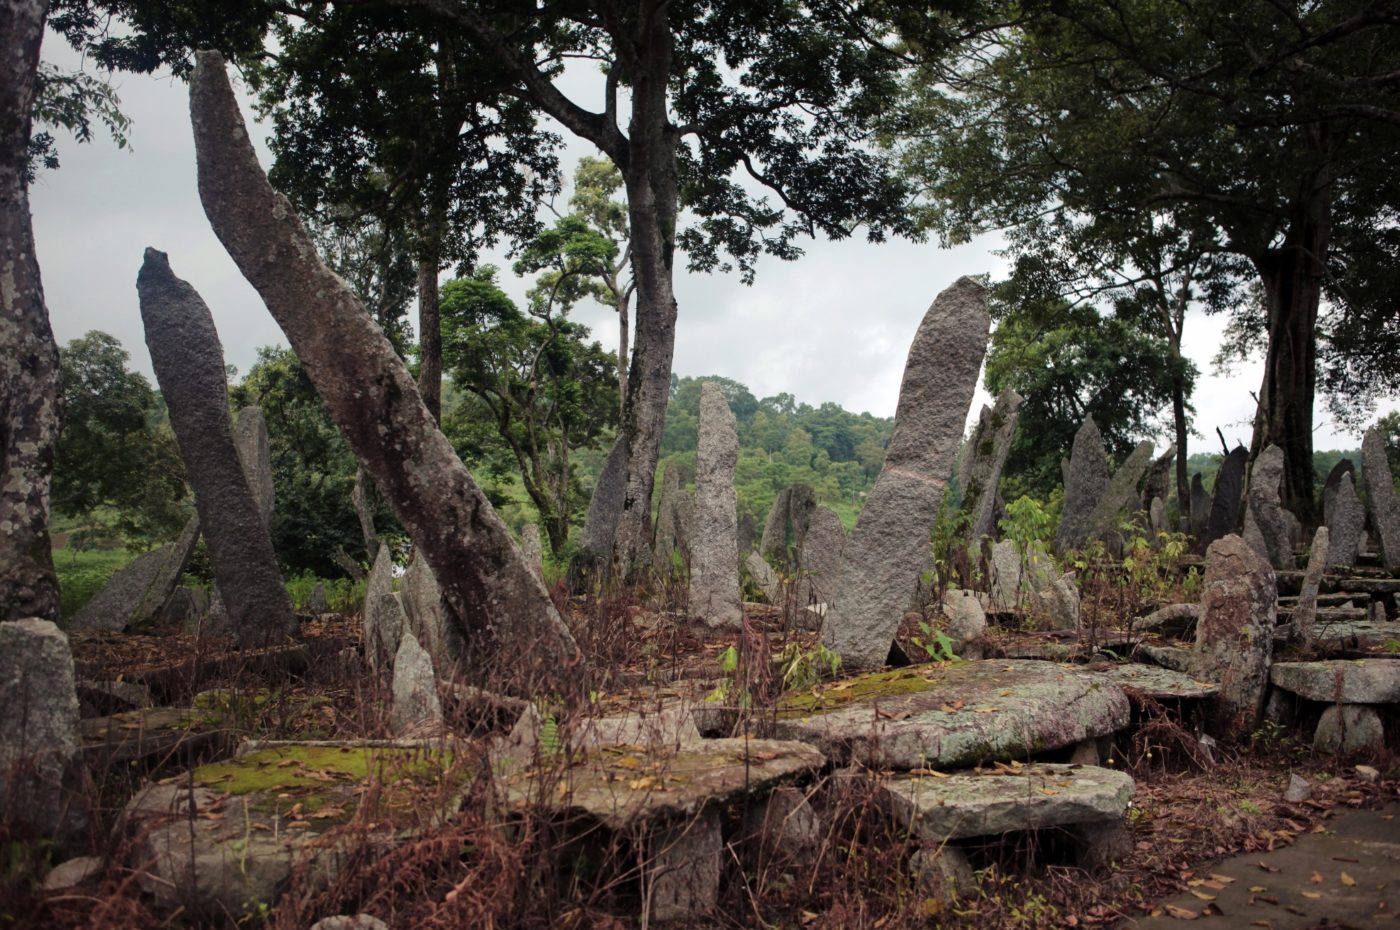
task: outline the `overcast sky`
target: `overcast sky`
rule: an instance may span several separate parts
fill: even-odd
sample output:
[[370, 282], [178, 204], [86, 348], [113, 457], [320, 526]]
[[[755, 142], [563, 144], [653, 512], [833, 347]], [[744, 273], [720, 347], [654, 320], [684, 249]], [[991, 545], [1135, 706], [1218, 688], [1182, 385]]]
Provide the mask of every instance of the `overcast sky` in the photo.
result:
[[[147, 245], [168, 252], [173, 270], [197, 289], [211, 308], [229, 363], [247, 372], [259, 346], [286, 343], [278, 327], [214, 236], [199, 204], [185, 84], [165, 76], [117, 75], [122, 110], [131, 118], [131, 151], [120, 151], [100, 131], [91, 145], [60, 138], [61, 169], [42, 173], [30, 191], [36, 243], [52, 325], [60, 345], [95, 328], [116, 335], [131, 354], [134, 367], [151, 377], [134, 283]], [[858, 238], [842, 242], [813, 241], [797, 262], [761, 259], [755, 284], [748, 288], [734, 276], [677, 274], [679, 310], [674, 369], [680, 376], [721, 375], [746, 384], [759, 398], [784, 391], [813, 406], [831, 400], [852, 411], [893, 415], [908, 345], [932, 297], [962, 274], [1003, 274], [1006, 262], [991, 253], [997, 243], [992, 237], [955, 249], [896, 241], [874, 246]], [[1197, 450], [1217, 450], [1216, 426], [1232, 441], [1249, 441], [1249, 421], [1262, 370], [1258, 364], [1243, 365], [1228, 379], [1210, 374], [1210, 359], [1221, 343], [1224, 319], [1195, 314], [1186, 325], [1185, 351], [1202, 370], [1195, 397]], [[599, 305], [581, 305], [573, 312], [606, 347], [617, 348], [616, 315]], [[1318, 450], [1356, 446], [1359, 438], [1339, 433], [1319, 402], [1315, 446]], [[49, 34], [43, 57], [71, 68], [77, 59], [61, 40]], [[255, 125], [244, 103], [265, 168], [272, 162], [265, 144], [266, 127]], [[592, 147], [574, 144], [564, 154], [566, 171]], [[520, 300], [525, 285], [505, 280], [502, 284]]]

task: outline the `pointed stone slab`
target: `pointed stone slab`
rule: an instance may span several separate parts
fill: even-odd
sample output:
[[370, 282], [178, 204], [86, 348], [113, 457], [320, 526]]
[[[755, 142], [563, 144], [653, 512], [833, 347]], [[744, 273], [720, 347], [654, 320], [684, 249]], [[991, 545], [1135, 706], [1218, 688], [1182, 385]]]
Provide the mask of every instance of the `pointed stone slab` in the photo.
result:
[[1121, 820], [1132, 798], [1136, 783], [1129, 774], [1095, 766], [1033, 764], [998, 768], [995, 773], [959, 774], [943, 777], [912, 774], [894, 776], [879, 783], [900, 821], [916, 836], [932, 842], [997, 835], [1009, 832]]
[[1064, 500], [1060, 525], [1055, 538], [1055, 548], [1062, 553], [1072, 549], [1082, 548], [1090, 538], [1090, 516], [1109, 486], [1110, 476], [1105, 448], [1101, 433], [1091, 417], [1085, 420], [1075, 436], [1069, 461], [1063, 466], [1064, 480]]
[[1116, 533], [1124, 512], [1134, 505], [1138, 497], [1138, 486], [1151, 463], [1153, 447], [1149, 441], [1142, 441], [1114, 473], [1107, 488], [1088, 518], [1089, 538], [1107, 538]]
[[802, 606], [812, 603], [831, 603], [836, 597], [835, 582], [847, 537], [839, 516], [828, 507], [819, 506], [813, 508], [798, 556], [798, 570], [797, 603]]
[[1277, 446], [1271, 444], [1260, 453], [1254, 464], [1247, 499], [1243, 538], [1277, 569], [1293, 569], [1295, 565], [1293, 549], [1296, 520], [1282, 508], [1281, 494], [1284, 472], [1284, 452]]
[[1282, 662], [1273, 664], [1270, 673], [1271, 684], [1309, 700], [1350, 704], [1383, 704], [1400, 702], [1400, 659], [1379, 658], [1360, 660], [1329, 660], [1305, 662]]
[[985, 287], [965, 276], [938, 295], [922, 320], [909, 351], [891, 438], [882, 470], [845, 545], [835, 581], [836, 597], [823, 621], [822, 644], [840, 655], [848, 671], [883, 666], [918, 578], [925, 565], [930, 536], [952, 468], [986, 348], [990, 324]]
[[1338, 479], [1326, 520], [1326, 525], [1329, 531], [1329, 545], [1325, 567], [1327, 571], [1349, 570], [1355, 565], [1364, 531], [1365, 517], [1364, 507], [1357, 495], [1352, 474], [1343, 472]]
[[804, 694], [789, 695], [780, 702], [775, 732], [779, 737], [812, 742], [839, 763], [854, 761], [873, 768], [956, 768], [1001, 759], [1017, 759], [1115, 732], [1129, 722], [1129, 703], [1121, 688], [1102, 677], [1045, 661], [994, 659], [944, 665], [929, 665], [856, 676]]
[[1240, 513], [1243, 500], [1244, 477], [1249, 451], [1238, 445], [1223, 460], [1217, 472], [1210, 511], [1204, 537], [1200, 542], [1204, 546], [1236, 531], [1240, 525]]
[[967, 539], [972, 541], [994, 534], [997, 491], [1002, 471], [1009, 455], [1023, 397], [1008, 387], [997, 398], [992, 408], [983, 407], [963, 461], [959, 463], [958, 479], [962, 492], [962, 510], [968, 517]]
[[243, 471], [251, 492], [265, 523], [269, 523], [275, 506], [275, 492], [270, 455], [270, 443], [265, 415], [259, 406], [251, 405], [243, 408], [238, 412], [234, 428], [234, 439]]
[[186, 524], [177, 540], [139, 556], [130, 564], [114, 574], [104, 587], [67, 622], [66, 626], [69, 631], [96, 631], [119, 632], [130, 627], [150, 624], [159, 617], [178, 584], [199, 539], [199, 517], [193, 516]]
[[1190, 530], [1192, 534], [1198, 536], [1203, 535], [1206, 529], [1212, 504], [1211, 495], [1205, 490], [1202, 475], [1198, 472], [1193, 475], [1191, 484], [1189, 512]]
[[1362, 445], [1363, 463], [1362, 475], [1366, 486], [1368, 507], [1371, 518], [1371, 525], [1379, 540], [1379, 545], [1386, 570], [1393, 573], [1400, 572], [1400, 501], [1397, 497], [1385, 449], [1385, 438], [1373, 427], [1366, 432]]
[[737, 423], [719, 383], [707, 381], [701, 385], [699, 432], [696, 463], [695, 530], [691, 548], [691, 571], [688, 595], [688, 612], [710, 627], [739, 628], [743, 621], [738, 571], [737, 526], [737, 498], [734, 480], [738, 454]]
[[148, 247], [137, 283], [146, 341], [192, 489], [213, 571], [234, 631], [243, 645], [268, 645], [298, 633], [298, 624], [273, 550], [266, 517], [249, 485], [234, 439], [228, 413], [228, 394], [222, 349], [210, 311], [193, 287], [174, 275], [165, 254]]
[[798, 567], [795, 555], [802, 547], [809, 527], [811, 515], [817, 504], [817, 498], [813, 489], [805, 484], [796, 484], [782, 489], [778, 494], [766, 518], [758, 550], [765, 558], [773, 560], [790, 571]]

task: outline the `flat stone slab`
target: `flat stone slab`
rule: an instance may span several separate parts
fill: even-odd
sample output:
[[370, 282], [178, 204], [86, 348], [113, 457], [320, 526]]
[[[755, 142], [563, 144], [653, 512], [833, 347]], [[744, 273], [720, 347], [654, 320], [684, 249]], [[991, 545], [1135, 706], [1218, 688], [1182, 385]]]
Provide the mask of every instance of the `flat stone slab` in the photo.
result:
[[940, 776], [920, 774], [901, 775], [879, 782], [899, 819], [922, 839], [937, 841], [997, 835], [1007, 832], [1121, 820], [1134, 794], [1134, 780], [1125, 773], [1095, 766], [1035, 764], [999, 768], [994, 772]]
[[1367, 620], [1356, 620], [1329, 622], [1319, 617], [1316, 629], [1316, 645], [1325, 648], [1366, 648], [1380, 646], [1391, 641], [1400, 642], [1400, 622], [1394, 621], [1379, 622]]
[[1269, 677], [1274, 685], [1309, 700], [1353, 704], [1380, 704], [1400, 702], [1400, 659], [1379, 659], [1372, 659], [1274, 663]]
[[1126, 694], [1108, 679], [1067, 666], [1033, 660], [991, 659], [967, 662], [920, 666], [853, 677], [780, 700], [775, 731], [778, 737], [813, 743], [840, 763], [855, 761], [872, 768], [956, 767], [1026, 757], [1115, 732], [1128, 724], [1130, 709]]
[[215, 746], [231, 737], [233, 731], [221, 725], [208, 711], [188, 708], [157, 707], [134, 710], [108, 716], [83, 719], [79, 723], [81, 749], [88, 765], [102, 766], [163, 756]]
[[1333, 592], [1347, 592], [1364, 593], [1372, 595], [1400, 593], [1400, 579], [1384, 577], [1380, 578], [1369, 578], [1359, 577], [1341, 578], [1327, 575], [1324, 579], [1324, 587]]
[[1190, 666], [1193, 654], [1189, 648], [1148, 643], [1139, 644], [1134, 655], [1147, 658], [1152, 662], [1164, 668], [1185, 673]]
[[732, 738], [707, 740], [673, 749], [620, 745], [590, 748], [568, 762], [543, 759], [541, 766], [498, 775], [498, 793], [507, 805], [520, 809], [535, 806], [562, 812], [583, 811], [614, 831], [649, 820], [693, 816], [709, 803], [722, 803], [823, 768], [825, 755], [806, 743], [777, 740]]
[[1184, 673], [1167, 668], [1140, 663], [1127, 663], [1091, 667], [1093, 672], [1109, 679], [1119, 686], [1136, 690], [1155, 700], [1174, 699], [1203, 699], [1219, 693], [1219, 684], [1198, 680]]
[[[271, 905], [295, 866], [312, 878], [333, 876], [347, 851], [364, 843], [361, 824], [373, 841], [388, 844], [445, 821], [459, 806], [471, 777], [471, 766], [455, 763], [452, 748], [436, 741], [430, 744], [284, 743], [247, 746], [234, 760], [205, 766], [145, 788], [128, 803], [122, 820], [138, 841], [134, 859], [144, 870], [141, 885], [165, 904], [192, 904], [237, 915], [256, 911], [260, 903]], [[354, 831], [335, 830], [354, 821]]]

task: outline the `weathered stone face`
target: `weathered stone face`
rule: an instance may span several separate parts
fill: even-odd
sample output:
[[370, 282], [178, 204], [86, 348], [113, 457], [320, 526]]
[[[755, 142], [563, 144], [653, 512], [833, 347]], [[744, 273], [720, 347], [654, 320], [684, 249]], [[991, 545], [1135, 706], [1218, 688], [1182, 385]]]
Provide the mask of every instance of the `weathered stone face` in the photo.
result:
[[799, 575], [797, 593], [798, 604], [829, 603], [837, 596], [834, 585], [847, 537], [839, 516], [828, 507], [813, 507], [798, 555]]
[[822, 643], [842, 656], [846, 669], [874, 668], [884, 663], [915, 584], [926, 562], [929, 537], [953, 464], [985, 351], [990, 324], [985, 288], [970, 278], [962, 278], [937, 296], [920, 325], [907, 359], [893, 431], [881, 473], [844, 548], [835, 583], [836, 596], [822, 624]]
[[1108, 488], [1110, 479], [1107, 457], [1102, 436], [1092, 418], [1088, 418], [1076, 433], [1069, 462], [1064, 471], [1064, 500], [1061, 521], [1055, 540], [1056, 549], [1061, 552], [1084, 547], [1090, 537], [1090, 516]]
[[522, 529], [521, 534], [521, 549], [527, 563], [539, 579], [543, 582], [543, 550], [539, 526], [533, 523], [526, 523]]
[[1224, 459], [1217, 473], [1209, 516], [1203, 542], [1209, 544], [1240, 528], [1240, 510], [1243, 499], [1244, 477], [1249, 451], [1238, 445]]
[[737, 423], [725, 397], [717, 382], [702, 383], [696, 467], [695, 522], [691, 550], [691, 573], [688, 600], [688, 612], [712, 627], [738, 627], [743, 624], [738, 574], [737, 532], [737, 498], [734, 481], [738, 452]]
[[446, 601], [431, 569], [422, 555], [416, 552], [401, 580], [399, 596], [404, 623], [431, 657], [435, 667], [441, 675], [448, 676], [455, 663], [462, 657], [463, 645], [458, 627], [450, 619], [451, 606]]
[[959, 466], [958, 479], [962, 492], [962, 512], [968, 516], [967, 539], [974, 541], [994, 533], [997, 491], [1002, 471], [1009, 453], [1023, 398], [1009, 387], [997, 397], [994, 407], [983, 409], [976, 429]]
[[1089, 538], [1116, 539], [1119, 525], [1128, 509], [1135, 508], [1139, 498], [1138, 487], [1151, 462], [1152, 443], [1145, 441], [1141, 442], [1114, 473], [1107, 488], [1089, 516]]
[[243, 407], [238, 413], [234, 428], [234, 439], [240, 461], [247, 483], [265, 523], [269, 523], [275, 506], [275, 492], [270, 455], [270, 447], [266, 419], [261, 408], [255, 405]]
[[781, 489], [766, 519], [759, 546], [759, 553], [790, 571], [795, 571], [799, 564], [797, 554], [804, 544], [813, 511], [818, 506], [815, 491], [808, 485], [798, 484]]
[[76, 631], [95, 630], [119, 632], [130, 626], [148, 625], [159, 617], [175, 589], [198, 542], [200, 527], [199, 519], [196, 515], [188, 521], [176, 541], [138, 556], [132, 563], [115, 573], [105, 586], [67, 622], [68, 629]]
[[372, 669], [386, 670], [391, 668], [406, 621], [401, 603], [392, 588], [393, 562], [387, 546], [381, 546], [367, 582], [363, 615], [363, 642], [366, 661]]
[[1198, 472], [1193, 475], [1191, 486], [1190, 511], [1190, 527], [1193, 535], [1200, 536], [1206, 531], [1212, 502], [1210, 494], [1206, 492], [1201, 474]]
[[1351, 704], [1384, 704], [1400, 702], [1400, 659], [1377, 658], [1360, 660], [1330, 660], [1303, 662], [1281, 662], [1272, 664], [1269, 679], [1278, 687], [1312, 701]]
[[1331, 506], [1326, 521], [1329, 532], [1329, 543], [1326, 570], [1349, 569], [1355, 564], [1364, 531], [1365, 511], [1355, 489], [1352, 474], [1344, 473], [1339, 478], [1335, 492], [1331, 498]]
[[653, 546], [653, 569], [663, 577], [669, 577], [677, 565], [677, 556], [681, 565], [688, 563], [689, 538], [688, 526], [693, 514], [693, 500], [684, 487], [682, 469], [676, 462], [670, 462], [666, 467], [658, 503], [658, 514]]
[[781, 580], [777, 574], [762, 556], [757, 551], [749, 553], [745, 560], [745, 565], [750, 576], [762, 591], [765, 599], [769, 604], [779, 605], [783, 603], [783, 586]]
[[1297, 520], [1282, 507], [1280, 493], [1283, 481], [1284, 453], [1278, 446], [1270, 445], [1261, 452], [1255, 462], [1247, 497], [1244, 539], [1277, 569], [1294, 569], [1293, 540], [1299, 530]]
[[0, 622], [0, 811], [21, 829], [28, 828], [64, 847], [84, 822], [84, 809], [73, 792], [72, 778], [79, 750], [79, 708], [73, 662], [66, 637], [50, 620], [30, 619]]
[[628, 451], [625, 435], [619, 434], [605, 462], [590, 500], [581, 542], [582, 548], [604, 564], [608, 559], [616, 529], [617, 518], [622, 509], [626, 491]]
[[147, 343], [193, 493], [214, 574], [233, 628], [241, 643], [247, 646], [267, 645], [299, 632], [272, 546], [265, 513], [249, 486], [231, 431], [223, 354], [209, 309], [191, 286], [173, 274], [165, 254], [148, 248], [137, 284]]
[[1378, 538], [1380, 550], [1385, 568], [1391, 572], [1400, 571], [1400, 503], [1395, 492], [1392, 475], [1385, 450], [1385, 438], [1374, 428], [1367, 431], [1363, 441], [1363, 479], [1366, 485], [1368, 507], [1374, 532]]
[[1351, 476], [1355, 482], [1355, 464], [1349, 459], [1342, 457], [1330, 471], [1324, 484], [1323, 493], [1323, 517], [1325, 525], [1332, 526], [1334, 515], [1335, 496], [1340, 487], [1343, 476]]
[[943, 614], [948, 619], [947, 634], [954, 645], [954, 651], [960, 653], [966, 645], [978, 639], [985, 633], [987, 625], [986, 613], [975, 592], [959, 589], [950, 589], [944, 592], [942, 603]]
[[436, 687], [436, 679], [431, 658], [418, 642], [411, 631], [404, 631], [393, 663], [391, 726], [394, 734], [402, 736], [422, 726], [441, 724], [442, 713]]
[[1218, 735], [1244, 739], [1259, 721], [1267, 690], [1276, 613], [1277, 589], [1273, 568], [1238, 536], [1229, 535], [1211, 544], [1208, 550], [1196, 641], [1189, 673], [1197, 678], [1221, 683], [1212, 721]]
[[1297, 603], [1293, 611], [1291, 621], [1293, 636], [1304, 643], [1311, 643], [1315, 638], [1315, 624], [1317, 613], [1319, 589], [1329, 555], [1330, 542], [1327, 526], [1317, 528], [1311, 548], [1308, 562]]

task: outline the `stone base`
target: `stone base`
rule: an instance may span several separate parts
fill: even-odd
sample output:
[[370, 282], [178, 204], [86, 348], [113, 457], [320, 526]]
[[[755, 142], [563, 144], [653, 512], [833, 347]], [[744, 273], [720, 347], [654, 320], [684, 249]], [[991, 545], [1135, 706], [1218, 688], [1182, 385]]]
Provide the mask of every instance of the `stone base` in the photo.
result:
[[643, 899], [648, 921], [660, 923], [700, 918], [712, 911], [717, 901], [723, 849], [720, 812], [716, 806], [708, 806], [698, 815], [688, 822], [655, 827], [647, 838], [643, 880]]
[[1368, 705], [1341, 704], [1329, 706], [1323, 713], [1315, 733], [1313, 747], [1316, 752], [1346, 754], [1381, 752], [1385, 747], [1383, 723], [1375, 708]]

